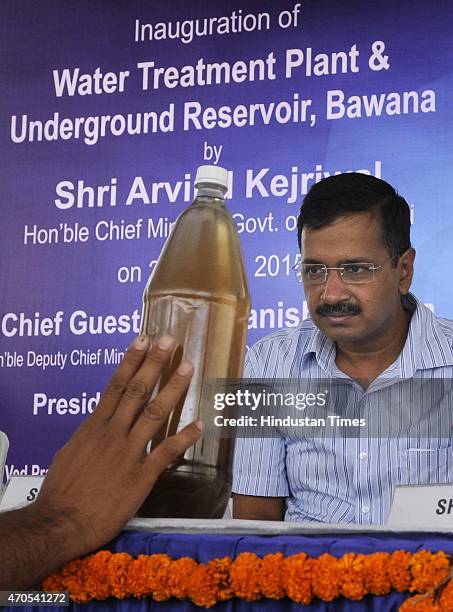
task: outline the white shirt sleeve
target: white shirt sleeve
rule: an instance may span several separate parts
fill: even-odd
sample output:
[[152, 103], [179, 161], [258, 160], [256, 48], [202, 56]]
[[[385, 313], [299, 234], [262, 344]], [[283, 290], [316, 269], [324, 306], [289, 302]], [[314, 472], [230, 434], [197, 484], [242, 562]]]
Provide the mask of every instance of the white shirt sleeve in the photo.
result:
[[[268, 438], [249, 438], [237, 437], [235, 444], [233, 471], [233, 479], [232, 492], [252, 496], [279, 497], [287, 497], [289, 493], [286, 471], [286, 449], [284, 440], [280, 437]], [[248, 351], [245, 361], [244, 378], [266, 378], [262, 375], [259, 363], [252, 348]]]

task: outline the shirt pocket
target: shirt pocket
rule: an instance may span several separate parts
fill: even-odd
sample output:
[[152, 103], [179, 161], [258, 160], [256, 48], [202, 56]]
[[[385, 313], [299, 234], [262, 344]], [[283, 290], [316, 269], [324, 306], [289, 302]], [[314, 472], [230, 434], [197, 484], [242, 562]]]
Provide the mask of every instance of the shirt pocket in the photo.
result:
[[448, 484], [453, 482], [453, 447], [450, 441], [446, 442], [438, 441], [432, 442], [428, 440], [421, 440], [416, 444], [411, 444], [407, 442], [399, 446], [397, 451], [398, 455], [398, 462], [400, 470], [401, 484], [419, 485], [428, 484]]

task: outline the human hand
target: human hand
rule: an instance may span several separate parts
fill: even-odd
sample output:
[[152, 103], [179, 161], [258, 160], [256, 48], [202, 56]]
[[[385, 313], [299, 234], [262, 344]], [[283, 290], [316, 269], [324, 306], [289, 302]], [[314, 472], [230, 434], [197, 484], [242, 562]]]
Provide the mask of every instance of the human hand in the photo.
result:
[[182, 362], [178, 369], [153, 400], [148, 400], [158, 380], [163, 367], [170, 357], [175, 341], [169, 337], [163, 337], [148, 351], [149, 337], [141, 336], [135, 339], [105, 390], [95, 410], [81, 425], [66, 444], [55, 456], [34, 506], [35, 512], [58, 514], [59, 518], [67, 521], [69, 543], [72, 547], [70, 556], [74, 558], [100, 547], [116, 535], [130, 517], [134, 515], [150, 491], [161, 472], [201, 436], [201, 423], [192, 423], [176, 435], [166, 439], [147, 455], [146, 449], [149, 441], [160, 428], [188, 387], [193, 371], [191, 362]]

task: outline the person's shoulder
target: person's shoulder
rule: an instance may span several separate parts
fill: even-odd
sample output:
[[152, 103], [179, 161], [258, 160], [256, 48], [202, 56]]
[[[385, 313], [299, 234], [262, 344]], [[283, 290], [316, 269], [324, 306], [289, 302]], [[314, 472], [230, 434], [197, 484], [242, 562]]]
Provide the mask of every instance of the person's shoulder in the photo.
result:
[[418, 331], [422, 337], [426, 336], [439, 335], [443, 336], [448, 343], [453, 347], [453, 320], [437, 316], [434, 311], [432, 304], [424, 303], [410, 295], [410, 304], [416, 304], [418, 328]]
[[265, 336], [252, 345], [252, 346], [249, 350], [258, 353], [266, 352], [275, 347], [279, 347], [282, 351], [293, 345], [295, 347], [306, 344], [310, 341], [314, 333], [317, 328], [311, 319], [305, 319], [297, 327], [279, 329]]
[[453, 321], [442, 317], [436, 316], [432, 305], [418, 301], [417, 306], [417, 312], [415, 317], [412, 337], [416, 347], [417, 351], [420, 355], [420, 364], [426, 369], [449, 366], [453, 366]]
[[435, 315], [431, 308], [429, 308], [425, 305], [429, 317], [431, 322], [430, 328], [432, 331], [427, 333], [433, 334], [437, 340], [438, 343], [448, 346], [453, 355], [453, 320], [448, 319], [443, 317], [439, 317]]
[[442, 331], [444, 336], [449, 342], [452, 347], [453, 345], [453, 320], [448, 319], [440, 317], [435, 317], [436, 322]]

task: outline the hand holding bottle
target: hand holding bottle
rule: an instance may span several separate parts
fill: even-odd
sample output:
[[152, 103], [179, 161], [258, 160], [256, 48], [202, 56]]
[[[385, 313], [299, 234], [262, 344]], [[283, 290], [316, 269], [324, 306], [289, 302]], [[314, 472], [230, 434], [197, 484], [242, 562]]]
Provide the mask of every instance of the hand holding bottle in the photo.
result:
[[162, 471], [201, 436], [201, 423], [192, 423], [176, 435], [166, 439], [148, 455], [146, 446], [188, 388], [193, 371], [192, 363], [183, 361], [168, 382], [153, 399], [149, 398], [175, 345], [174, 339], [167, 336], [159, 339], [148, 352], [150, 338], [142, 336], [135, 339], [108, 385], [95, 411], [85, 420], [63, 448], [56, 455], [43, 484], [36, 502], [27, 507], [0, 515], [0, 557], [2, 561], [0, 588], [28, 588], [69, 560], [92, 551], [103, 545], [117, 534], [130, 517], [134, 515]]

